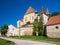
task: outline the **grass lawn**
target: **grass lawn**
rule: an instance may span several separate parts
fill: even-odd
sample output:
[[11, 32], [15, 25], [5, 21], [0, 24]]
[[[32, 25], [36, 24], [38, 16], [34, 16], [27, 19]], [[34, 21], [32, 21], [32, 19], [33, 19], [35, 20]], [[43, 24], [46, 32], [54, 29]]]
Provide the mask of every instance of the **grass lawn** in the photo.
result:
[[9, 36], [13, 38], [24, 39], [34, 40], [45, 41], [49, 41], [56, 42], [60, 42], [60, 38], [49, 38], [42, 36], [19, 36], [21, 37], [17, 36]]
[[14, 45], [16, 43], [13, 42], [2, 39], [0, 39], [0, 45]]
[[44, 42], [55, 43], [59, 45], [60, 45], [60, 39], [54, 38], [49, 38], [42, 36], [19, 36], [21, 37], [17, 36], [11, 36], [11, 38], [23, 39], [28, 40], [33, 40], [40, 41]]

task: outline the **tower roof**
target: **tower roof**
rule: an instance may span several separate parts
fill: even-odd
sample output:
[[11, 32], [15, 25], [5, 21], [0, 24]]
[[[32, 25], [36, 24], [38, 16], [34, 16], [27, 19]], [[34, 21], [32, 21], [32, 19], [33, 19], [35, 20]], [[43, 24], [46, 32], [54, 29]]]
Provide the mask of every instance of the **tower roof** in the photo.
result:
[[25, 14], [33, 13], [34, 11], [34, 13], [37, 12], [37, 11], [30, 6]]
[[47, 7], [45, 14], [46, 12], [46, 15], [49, 15], [49, 12]]
[[42, 7], [40, 14], [43, 14], [44, 12], [44, 7]]

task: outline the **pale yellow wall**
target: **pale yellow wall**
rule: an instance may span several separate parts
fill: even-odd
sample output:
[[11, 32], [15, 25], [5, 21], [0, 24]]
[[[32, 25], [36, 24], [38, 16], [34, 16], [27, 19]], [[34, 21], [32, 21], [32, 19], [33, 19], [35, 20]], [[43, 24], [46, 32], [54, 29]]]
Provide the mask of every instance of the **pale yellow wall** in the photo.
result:
[[[23, 22], [25, 24], [28, 22], [33, 23], [33, 22], [36, 18], [38, 15], [34, 13], [29, 13], [31, 14], [24, 15]], [[32, 18], [33, 16], [33, 20]]]
[[[46, 30], [47, 28], [46, 32], [47, 30], [47, 36], [51, 38], [60, 38], [60, 24], [55, 24], [57, 25], [53, 25], [47, 26]], [[58, 29], [56, 29], [56, 26], [58, 26]]]

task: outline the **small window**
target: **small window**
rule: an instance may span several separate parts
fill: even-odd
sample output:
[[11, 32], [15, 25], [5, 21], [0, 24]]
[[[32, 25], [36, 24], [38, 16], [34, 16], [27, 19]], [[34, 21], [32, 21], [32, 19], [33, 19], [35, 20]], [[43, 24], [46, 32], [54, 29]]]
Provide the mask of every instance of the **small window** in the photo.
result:
[[58, 29], [58, 26], [56, 26], [56, 29]]
[[36, 15], [38, 12], [35, 12]]

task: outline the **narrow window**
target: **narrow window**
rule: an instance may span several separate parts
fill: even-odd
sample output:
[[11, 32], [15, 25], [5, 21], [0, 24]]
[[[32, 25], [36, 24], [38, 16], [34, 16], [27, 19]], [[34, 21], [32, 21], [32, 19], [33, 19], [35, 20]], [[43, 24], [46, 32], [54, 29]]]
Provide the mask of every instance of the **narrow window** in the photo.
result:
[[33, 21], [33, 17], [32, 15], [32, 19]]
[[19, 21], [19, 26], [20, 28], [21, 24]]
[[25, 21], [27, 21], [27, 17], [26, 16]]

